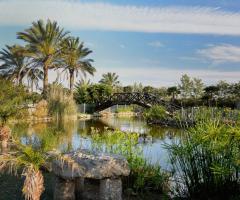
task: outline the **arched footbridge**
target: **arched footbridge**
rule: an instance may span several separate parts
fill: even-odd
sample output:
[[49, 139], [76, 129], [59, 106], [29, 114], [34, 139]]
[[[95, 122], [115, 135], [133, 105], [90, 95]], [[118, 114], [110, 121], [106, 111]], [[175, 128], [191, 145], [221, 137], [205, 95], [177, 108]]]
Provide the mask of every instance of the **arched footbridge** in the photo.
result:
[[148, 93], [142, 93], [134, 92], [132, 93], [115, 93], [103, 101], [101, 102], [97, 102], [95, 107], [95, 111], [98, 112], [108, 108], [115, 105], [128, 105], [135, 104], [146, 108], [150, 108], [154, 105], [160, 105], [165, 107], [167, 111], [172, 112], [175, 110], [181, 109], [182, 108], [170, 102], [166, 101], [161, 98], [155, 96], [155, 95]]

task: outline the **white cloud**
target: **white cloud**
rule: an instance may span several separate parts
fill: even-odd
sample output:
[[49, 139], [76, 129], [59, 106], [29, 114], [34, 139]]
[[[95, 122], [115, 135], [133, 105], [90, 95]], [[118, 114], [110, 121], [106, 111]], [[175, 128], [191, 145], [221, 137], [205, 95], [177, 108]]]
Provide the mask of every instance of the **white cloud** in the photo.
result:
[[118, 5], [99, 3], [84, 3], [79, 1], [65, 0], [13, 0], [0, 0], [0, 25], [28, 25], [34, 20], [41, 18], [45, 19], [48, 18], [56, 20], [65, 27], [75, 29], [88, 29], [101, 30], [124, 31], [149, 32], [156, 33], [162, 32], [165, 33], [183, 33], [206, 34], [233, 35], [240, 35], [240, 12], [235, 12], [225, 11], [218, 9], [203, 7], [159, 7], [137, 6]]
[[236, 46], [228, 44], [223, 44], [221, 45], [210, 45], [208, 48], [199, 50], [198, 51], [197, 53], [201, 56], [210, 60], [214, 62], [215, 63], [226, 63], [224, 62], [239, 63], [240, 61], [240, 46]]
[[183, 74], [187, 74], [192, 77], [196, 77], [200, 78], [207, 84], [212, 84], [216, 83], [220, 80], [225, 80], [229, 82], [235, 82], [239, 81], [240, 71], [221, 71], [209, 69], [200, 69], [196, 70], [192, 69], [170, 69], [162, 67], [154, 68], [138, 67], [121, 67], [115, 68], [101, 67], [97, 67], [97, 72], [93, 79], [96, 83], [100, 79], [102, 74], [111, 71], [116, 72], [119, 76], [120, 81], [125, 85], [129, 84], [133, 84], [133, 82], [140, 82], [145, 85], [162, 86], [171, 86], [178, 83], [180, 79]]
[[164, 44], [162, 42], [158, 41], [155, 41], [148, 43], [148, 45], [156, 48], [164, 47]]

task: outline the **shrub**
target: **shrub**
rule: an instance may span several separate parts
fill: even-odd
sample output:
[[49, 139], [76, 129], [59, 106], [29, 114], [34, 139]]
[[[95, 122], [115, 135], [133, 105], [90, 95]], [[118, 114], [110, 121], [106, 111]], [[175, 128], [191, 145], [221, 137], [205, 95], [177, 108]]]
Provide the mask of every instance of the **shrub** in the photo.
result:
[[25, 101], [27, 95], [25, 91], [23, 86], [17, 86], [15, 85], [10, 81], [3, 79], [0, 78], [0, 121], [2, 121], [4, 123], [11, 117], [13, 116], [21, 110], [22, 106]]
[[167, 115], [167, 113], [166, 109], [162, 106], [156, 105], [157, 106], [153, 106], [145, 111], [144, 113], [144, 117], [148, 120], [157, 120], [166, 119]]

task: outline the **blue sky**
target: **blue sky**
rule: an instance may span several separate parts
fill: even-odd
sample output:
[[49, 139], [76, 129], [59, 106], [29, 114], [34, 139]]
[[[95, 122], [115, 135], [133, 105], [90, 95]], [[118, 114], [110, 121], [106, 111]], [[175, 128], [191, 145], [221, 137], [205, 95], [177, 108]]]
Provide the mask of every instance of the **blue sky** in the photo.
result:
[[[121, 81], [123, 85], [130, 84], [134, 82], [141, 82], [146, 85], [163, 86], [168, 86], [177, 84], [182, 74], [186, 73], [192, 76], [202, 78], [208, 84], [216, 83], [221, 79], [231, 82], [240, 81], [240, 2], [236, 0], [126, 0], [103, 0], [99, 1], [87, 0], [38, 0], [0, 0], [0, 48], [3, 48], [5, 44], [21, 43], [16, 38], [16, 32], [20, 31], [29, 26], [33, 20], [50, 18], [59, 22], [66, 30], [70, 30], [73, 35], [80, 37], [93, 52], [91, 57], [95, 60], [94, 64], [97, 70], [96, 74], [91, 80], [98, 81], [103, 73], [110, 71], [118, 73]], [[51, 72], [51, 80], [55, 80], [55, 75]]]

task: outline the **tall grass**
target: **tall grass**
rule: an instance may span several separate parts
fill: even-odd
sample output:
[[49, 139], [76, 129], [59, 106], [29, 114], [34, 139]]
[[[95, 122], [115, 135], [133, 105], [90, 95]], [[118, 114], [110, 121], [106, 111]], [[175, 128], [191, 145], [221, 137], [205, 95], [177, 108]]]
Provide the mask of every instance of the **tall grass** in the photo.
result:
[[240, 126], [232, 126], [221, 123], [218, 118], [212, 119], [207, 118], [204, 120], [199, 120], [195, 126], [186, 130], [184, 134], [179, 141], [171, 145], [167, 146], [169, 152], [176, 185], [174, 192], [179, 196], [189, 199], [223, 199], [240, 198], [239, 192], [240, 192], [239, 174], [240, 170]]
[[62, 119], [71, 119], [76, 118], [77, 110], [77, 108], [74, 100], [73, 97], [68, 90], [64, 88], [59, 84], [53, 83], [55, 84], [50, 85], [49, 90], [48, 102], [49, 112], [50, 115], [55, 117], [57, 120]]

